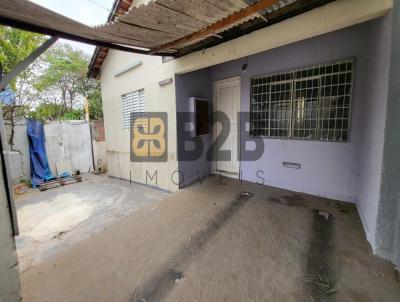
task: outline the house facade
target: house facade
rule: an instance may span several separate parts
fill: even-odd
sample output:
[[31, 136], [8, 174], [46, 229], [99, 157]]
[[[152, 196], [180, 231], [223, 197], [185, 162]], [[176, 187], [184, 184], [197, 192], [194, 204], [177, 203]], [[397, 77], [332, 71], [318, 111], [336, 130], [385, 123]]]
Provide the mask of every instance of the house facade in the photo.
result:
[[[392, 80], [396, 73], [393, 57], [399, 53], [393, 32], [398, 31], [396, 17], [398, 8], [389, 0], [338, 0], [218, 45], [174, 59], [109, 50], [97, 74], [101, 81], [106, 139], [107, 165], [110, 176], [158, 187], [173, 192], [210, 174], [221, 174], [253, 182], [326, 197], [356, 204], [368, 239], [375, 253], [399, 263], [400, 259], [398, 238], [399, 222], [397, 216], [399, 208], [394, 160], [398, 144], [395, 138], [397, 103], [394, 96]], [[161, 162], [131, 161], [132, 146], [130, 117], [132, 113], [163, 112], [167, 114], [166, 141], [168, 146], [166, 160]], [[193, 135], [193, 98], [209, 102], [210, 128], [204, 135]], [[225, 126], [231, 130], [218, 142]], [[216, 143], [219, 150], [230, 151], [228, 155], [214, 151]], [[220, 121], [214, 112], [222, 112], [224, 118]]]

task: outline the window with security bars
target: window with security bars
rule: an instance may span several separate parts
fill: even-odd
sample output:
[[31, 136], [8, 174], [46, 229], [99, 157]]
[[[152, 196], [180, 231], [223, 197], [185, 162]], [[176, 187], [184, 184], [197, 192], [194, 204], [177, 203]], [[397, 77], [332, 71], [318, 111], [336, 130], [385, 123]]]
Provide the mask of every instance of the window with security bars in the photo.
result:
[[139, 90], [133, 91], [122, 95], [122, 101], [123, 123], [123, 129], [130, 129], [131, 125], [131, 117], [137, 118], [145, 116], [145, 101], [144, 88]]
[[349, 133], [353, 77], [354, 71], [354, 59], [346, 59], [327, 64], [320, 64], [294, 70], [259, 76], [251, 78], [250, 127], [250, 135], [256, 137], [281, 138], [346, 142], [349, 138]]

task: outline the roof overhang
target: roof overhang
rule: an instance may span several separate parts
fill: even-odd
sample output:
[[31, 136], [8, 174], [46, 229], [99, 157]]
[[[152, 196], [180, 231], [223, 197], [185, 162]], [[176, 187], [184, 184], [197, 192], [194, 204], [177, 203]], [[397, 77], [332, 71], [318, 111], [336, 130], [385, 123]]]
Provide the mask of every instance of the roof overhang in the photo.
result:
[[[97, 46], [95, 49], [88, 67], [88, 77], [99, 78], [100, 72], [101, 67], [109, 51], [109, 48], [100, 46]], [[114, 21], [114, 19], [124, 14], [128, 11], [132, 4], [133, 0], [115, 0], [111, 11], [107, 19], [107, 23]]]
[[[178, 58], [196, 51], [208, 48], [250, 33], [254, 31], [277, 23], [284, 20], [334, 1], [335, 0], [291, 0], [269, 1], [272, 5], [267, 4], [266, 1], [248, 0], [232, 0], [239, 5], [236, 12], [212, 24], [179, 39], [174, 40], [170, 43], [162, 45], [158, 48], [151, 49], [148, 54], [159, 54], [160, 51], [165, 52], [161, 55], [167, 55], [173, 58]], [[95, 78], [99, 78], [101, 67], [108, 53], [109, 49], [104, 47], [97, 47], [92, 58], [88, 73], [88, 75]], [[187, 7], [179, 8], [195, 19], [198, 18], [198, 10], [191, 10]], [[121, 16], [126, 8], [120, 6], [121, 0], [116, 0], [115, 3], [119, 9], [118, 15]], [[183, 7], [187, 0], [175, 1], [180, 2]], [[159, 0], [153, 3], [157, 4], [164, 2]], [[125, 22], [117, 18], [117, 22]], [[224, 0], [221, 2], [229, 2], [229, 0]], [[182, 26], [185, 24], [177, 24], [177, 26]], [[128, 0], [132, 2], [133, 6], [135, 1]], [[112, 17], [109, 21], [114, 21]], [[172, 8], [177, 10], [177, 7]], [[129, 12], [126, 9], [125, 13]]]
[[0, 2], [0, 23], [22, 29], [73, 40], [98, 46], [92, 59], [89, 70], [89, 76], [97, 77], [102, 63], [107, 55], [109, 49], [114, 49], [136, 53], [178, 57], [222, 43], [270, 25], [325, 4], [334, 0], [212, 0], [202, 1], [180, 0], [154, 0], [145, 5], [133, 6], [131, 0], [116, 0], [107, 24], [96, 27], [90, 27], [70, 19], [26, 0], [5, 0]]

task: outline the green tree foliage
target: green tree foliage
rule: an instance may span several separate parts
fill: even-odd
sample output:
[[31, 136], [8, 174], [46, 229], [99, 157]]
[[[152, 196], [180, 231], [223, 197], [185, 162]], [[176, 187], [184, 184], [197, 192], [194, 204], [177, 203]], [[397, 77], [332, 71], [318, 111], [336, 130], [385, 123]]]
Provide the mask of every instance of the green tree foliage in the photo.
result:
[[42, 122], [58, 120], [80, 120], [84, 118], [84, 112], [82, 108], [78, 108], [74, 109], [74, 108], [68, 111], [61, 115], [63, 108], [59, 104], [45, 103], [41, 103], [36, 109], [28, 114], [28, 117], [38, 120]]
[[101, 96], [100, 87], [97, 88], [99, 89], [94, 89], [87, 97], [89, 104], [89, 115], [91, 120], [99, 120], [103, 119], [102, 99]]
[[59, 114], [61, 107], [57, 104], [51, 104], [41, 103], [41, 104], [37, 106], [35, 110], [30, 112], [29, 117], [38, 120], [42, 122], [54, 120], [61, 115]]
[[[25, 59], [28, 55], [45, 41], [46, 37], [39, 34], [28, 32], [0, 25], [0, 61], [4, 74], [6, 74], [12, 70], [21, 60]], [[32, 64], [8, 84], [14, 92], [15, 97], [14, 104], [10, 106], [3, 106], [4, 122], [11, 126], [11, 132], [8, 143], [13, 151], [14, 144], [14, 126], [16, 122], [27, 115], [30, 110], [32, 101], [35, 100], [35, 92], [32, 88], [32, 84], [35, 79], [35, 74], [39, 65], [38, 61], [36, 61]]]
[[73, 109], [64, 114], [61, 118], [61, 120], [80, 120], [84, 118], [84, 110], [80, 108], [76, 109]]
[[[42, 121], [70, 119], [83, 119], [85, 115], [83, 111], [84, 98], [88, 98], [92, 119], [102, 118], [102, 111], [100, 86], [98, 81], [86, 77], [90, 56], [79, 50], [74, 49], [68, 44], [57, 43], [49, 49], [15, 80], [11, 84], [12, 89], [16, 92], [16, 102], [18, 114], [24, 117], [31, 117]], [[26, 57], [46, 40], [45, 36], [15, 29], [8, 27], [0, 26], [0, 59], [4, 73], [8, 73], [16, 64]], [[10, 110], [16, 111], [14, 105]]]
[[73, 117], [77, 116], [73, 109], [82, 108], [84, 97], [89, 99], [100, 94], [100, 88], [98, 82], [92, 79], [88, 79], [86, 75], [89, 61], [89, 56], [81, 51], [73, 49], [69, 44], [57, 44], [44, 55], [43, 71], [34, 87], [40, 92], [40, 96], [43, 102], [47, 104], [55, 104], [57, 109], [57, 118], [68, 117]]
[[[14, 66], [29, 55], [29, 54], [44, 42], [46, 38], [45, 36], [39, 34], [28, 32], [4, 26], [0, 26], [0, 60], [5, 74], [12, 70]], [[14, 79], [11, 83], [11, 86], [14, 91], [17, 91], [16, 87], [16, 83], [18, 79]], [[22, 73], [19, 77], [26, 77], [31, 72], [31, 68]]]

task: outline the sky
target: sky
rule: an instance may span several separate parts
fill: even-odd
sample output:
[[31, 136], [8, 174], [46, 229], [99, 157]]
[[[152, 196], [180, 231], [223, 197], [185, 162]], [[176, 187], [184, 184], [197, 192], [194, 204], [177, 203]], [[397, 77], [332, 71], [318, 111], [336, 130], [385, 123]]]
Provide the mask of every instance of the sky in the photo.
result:
[[[115, 0], [29, 0], [58, 13], [82, 23], [91, 26], [103, 24], [107, 22], [107, 18]], [[91, 55], [93, 53], [95, 46], [62, 39], [61, 41], [69, 44], [76, 48], [80, 49]]]

